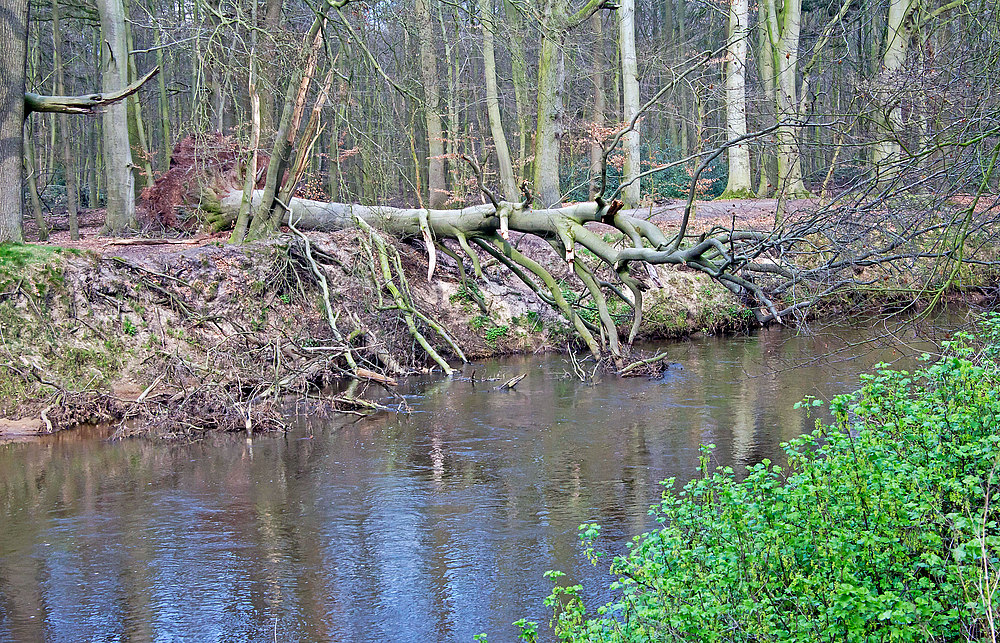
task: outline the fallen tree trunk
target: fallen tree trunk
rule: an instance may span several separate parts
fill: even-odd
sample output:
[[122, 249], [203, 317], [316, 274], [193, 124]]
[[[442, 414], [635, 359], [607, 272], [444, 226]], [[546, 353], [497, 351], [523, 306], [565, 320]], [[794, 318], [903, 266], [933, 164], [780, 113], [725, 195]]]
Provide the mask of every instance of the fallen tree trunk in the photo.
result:
[[[339, 203], [328, 203], [296, 198], [278, 205], [284, 209], [283, 219], [301, 230], [330, 231], [369, 226], [394, 237], [423, 239], [429, 255], [429, 279], [433, 274], [438, 249], [451, 254], [440, 242], [452, 238], [470, 258], [478, 274], [480, 262], [475, 246], [496, 258], [551, 305], [561, 311], [596, 357], [608, 351], [621, 369], [623, 352], [617, 326], [610, 313], [605, 290], [622, 299], [633, 311], [633, 321], [626, 343], [632, 343], [641, 324], [642, 292], [647, 288], [644, 265], [633, 274], [632, 263], [685, 265], [708, 274], [749, 303], [762, 324], [781, 317], [782, 313], [760, 287], [737, 272], [747, 269], [751, 261], [740, 249], [748, 243], [758, 243], [767, 237], [764, 233], [717, 229], [690, 242], [686, 239], [687, 215], [675, 236], [669, 238], [655, 224], [620, 212], [621, 202], [596, 201], [549, 209], [530, 209], [530, 195], [522, 202], [499, 201], [455, 210], [398, 208]], [[597, 321], [585, 320], [566, 300], [556, 279], [541, 265], [519, 252], [508, 240], [511, 232], [531, 234], [545, 240], [568, 262], [589, 293], [597, 309]], [[235, 221], [244, 194], [235, 189], [222, 196], [213, 225], [220, 230]], [[594, 268], [578, 257], [578, 246], [594, 254], [599, 261], [598, 268], [609, 268], [629, 293], [598, 277]], [[596, 221], [620, 230], [627, 242], [624, 247], [616, 247], [585, 225]], [[255, 208], [264, 194], [257, 190], [252, 196]]]

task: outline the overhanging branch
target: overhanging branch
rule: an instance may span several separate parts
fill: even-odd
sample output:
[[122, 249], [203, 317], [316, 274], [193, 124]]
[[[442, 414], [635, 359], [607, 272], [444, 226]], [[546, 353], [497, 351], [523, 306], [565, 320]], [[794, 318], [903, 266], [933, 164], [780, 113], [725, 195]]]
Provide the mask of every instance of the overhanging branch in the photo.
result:
[[25, 113], [25, 118], [32, 112], [78, 114], [94, 114], [98, 108], [118, 102], [137, 92], [143, 85], [157, 75], [160, 71], [160, 67], [155, 67], [143, 77], [121, 90], [107, 94], [99, 93], [75, 96], [47, 96], [26, 92], [24, 97]]

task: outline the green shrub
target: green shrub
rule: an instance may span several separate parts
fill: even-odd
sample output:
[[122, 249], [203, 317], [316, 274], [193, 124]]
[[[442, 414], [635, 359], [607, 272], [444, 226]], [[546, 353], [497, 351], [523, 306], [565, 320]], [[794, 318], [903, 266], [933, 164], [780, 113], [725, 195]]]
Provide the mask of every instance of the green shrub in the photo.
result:
[[486, 331], [484, 337], [488, 345], [495, 348], [497, 341], [508, 334], [510, 328], [506, 325], [499, 326], [493, 326]]
[[[709, 446], [702, 457], [702, 475], [675, 494], [673, 480], [666, 480], [662, 500], [653, 510], [661, 527], [634, 539], [627, 553], [612, 562], [614, 600], [589, 615], [584, 609], [579, 586], [557, 587], [546, 602], [554, 611], [553, 627], [560, 639], [570, 641], [941, 641], [991, 640], [993, 618], [998, 614], [992, 593], [1000, 582], [998, 512], [1000, 368], [989, 359], [995, 348], [974, 355], [967, 336], [959, 336], [943, 359], [912, 374], [878, 366], [875, 374], [863, 377], [860, 391], [832, 399], [833, 425], [818, 423], [816, 430], [785, 445], [787, 468], [759, 463], [740, 481], [729, 467], [708, 471]], [[583, 525], [580, 536], [594, 562], [597, 525]], [[995, 317], [984, 333], [991, 338], [998, 327]], [[810, 399], [803, 404], [807, 408], [820, 403]]]

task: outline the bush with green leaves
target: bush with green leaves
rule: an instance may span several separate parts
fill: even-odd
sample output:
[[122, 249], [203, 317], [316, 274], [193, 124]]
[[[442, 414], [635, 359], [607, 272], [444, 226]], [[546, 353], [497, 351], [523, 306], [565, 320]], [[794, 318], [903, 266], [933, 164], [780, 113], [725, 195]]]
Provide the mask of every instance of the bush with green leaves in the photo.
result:
[[[653, 510], [661, 527], [634, 540], [627, 553], [612, 563], [614, 600], [589, 614], [583, 606], [580, 586], [558, 587], [546, 602], [554, 611], [552, 626], [560, 640], [621, 642], [686, 641], [995, 641], [1000, 561], [997, 499], [1000, 456], [1000, 369], [995, 362], [998, 318], [985, 323], [986, 348], [973, 351], [974, 337], [960, 334], [946, 346], [946, 357], [911, 374], [879, 365], [855, 393], [836, 397], [829, 405], [835, 421], [784, 445], [788, 463], [782, 469], [766, 461], [753, 467], [741, 481], [729, 467], [708, 471], [710, 446], [702, 456], [702, 476], [675, 493], [673, 480], [666, 481], [662, 500]], [[593, 562], [599, 559], [593, 545], [599, 533], [597, 525], [583, 525], [580, 536]], [[808, 408], [820, 403], [810, 399], [800, 404]]]

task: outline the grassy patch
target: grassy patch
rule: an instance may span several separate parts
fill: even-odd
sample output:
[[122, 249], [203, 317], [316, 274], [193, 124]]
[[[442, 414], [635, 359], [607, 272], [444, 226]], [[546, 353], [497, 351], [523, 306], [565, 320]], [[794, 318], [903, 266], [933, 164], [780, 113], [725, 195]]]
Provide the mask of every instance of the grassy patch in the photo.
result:
[[12, 244], [3, 242], [0, 246], [0, 270], [7, 271], [23, 268], [30, 264], [44, 264], [59, 260], [62, 255], [70, 251], [58, 246]]

